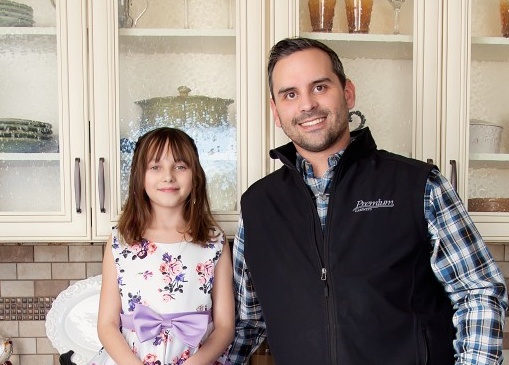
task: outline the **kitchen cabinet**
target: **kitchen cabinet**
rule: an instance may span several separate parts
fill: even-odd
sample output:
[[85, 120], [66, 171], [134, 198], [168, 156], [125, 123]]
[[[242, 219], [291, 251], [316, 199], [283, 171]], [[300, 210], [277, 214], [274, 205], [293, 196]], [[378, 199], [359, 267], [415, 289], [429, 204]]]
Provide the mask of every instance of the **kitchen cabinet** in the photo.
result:
[[[57, 11], [50, 1], [25, 1], [20, 7], [13, 3], [2, 3], [5, 12], [12, 8], [11, 21], [19, 13], [19, 9], [29, 9], [31, 26], [11, 27], [9, 22], [0, 23], [0, 80], [0, 117], [3, 123], [0, 141], [0, 222], [1, 240], [7, 241], [51, 239], [61, 237], [88, 238], [90, 215], [87, 211], [86, 199], [88, 186], [86, 167], [88, 158], [86, 132], [87, 119], [86, 56], [86, 29], [85, 4], [79, 0], [60, 4]], [[31, 132], [21, 133], [20, 127], [41, 126], [52, 132], [50, 140]]]
[[[348, 33], [345, 0], [336, 0], [332, 32], [312, 32], [307, 0], [288, 0], [272, 4], [273, 22], [272, 43], [284, 37], [299, 35], [321, 40], [337, 51], [344, 64], [347, 75], [356, 85], [356, 108], [362, 112], [380, 148], [436, 164], [450, 181], [454, 183], [461, 198], [467, 205], [470, 198], [509, 198], [509, 112], [507, 98], [509, 79], [509, 39], [501, 37], [499, 0], [421, 1], [406, 0], [400, 9], [400, 34], [393, 34], [393, 10], [388, 0], [373, 0], [369, 33]], [[469, 119], [484, 119], [503, 126], [500, 153], [478, 154], [469, 152]], [[470, 211], [471, 215], [485, 240], [493, 242], [509, 240], [509, 213], [500, 211], [490, 212], [478, 212]], [[269, 130], [271, 145], [279, 145], [288, 141], [281, 131], [273, 127]]]
[[[103, 1], [89, 0], [57, 1], [55, 9], [49, 0], [17, 0], [33, 7], [34, 15], [44, 11], [52, 13], [47, 26], [39, 26], [37, 18], [33, 27], [0, 27], [3, 59], [16, 57], [16, 61], [0, 60], [11, 69], [3, 85], [2, 115], [7, 110], [8, 100], [17, 100], [20, 108], [9, 110], [8, 117], [48, 120], [58, 134], [58, 149], [52, 153], [0, 152], [0, 182], [4, 196], [12, 197], [9, 204], [0, 198], [0, 227], [3, 241], [104, 241], [117, 221], [125, 198], [132, 149], [140, 134], [160, 125], [174, 125], [187, 131], [196, 141], [207, 176], [213, 212], [227, 234], [233, 235], [238, 217], [240, 193], [265, 173], [266, 100], [264, 67], [266, 54], [264, 30], [266, 11], [264, 2], [225, 0], [183, 0], [170, 3], [164, 0]], [[186, 110], [182, 117], [175, 117], [174, 98], [188, 98], [177, 106]], [[222, 101], [227, 109], [216, 116], [216, 106]], [[41, 54], [48, 53], [50, 61], [40, 62]], [[122, 6], [129, 6], [129, 15], [124, 12]], [[27, 53], [32, 63], [23, 62]], [[53, 76], [52, 83], [47, 83], [48, 74]], [[19, 90], [5, 85], [20, 85]], [[28, 87], [35, 88], [39, 93], [32, 92]], [[150, 102], [152, 109], [143, 108]], [[25, 75], [27, 68], [33, 73]]]
[[[490, 241], [509, 241], [509, 211], [477, 211], [473, 205], [474, 199], [485, 198], [507, 199], [509, 195], [509, 111], [507, 100], [509, 80], [509, 38], [502, 38], [501, 25], [500, 0], [463, 0], [455, 2], [447, 2], [444, 7], [446, 37], [444, 47], [444, 84], [453, 85], [444, 92], [442, 118], [443, 152], [441, 163], [452, 173], [456, 164], [458, 191], [469, 207], [470, 213], [483, 236]], [[472, 147], [469, 142], [471, 137], [469, 123], [471, 119], [483, 120], [503, 127], [499, 150], [482, 153]]]

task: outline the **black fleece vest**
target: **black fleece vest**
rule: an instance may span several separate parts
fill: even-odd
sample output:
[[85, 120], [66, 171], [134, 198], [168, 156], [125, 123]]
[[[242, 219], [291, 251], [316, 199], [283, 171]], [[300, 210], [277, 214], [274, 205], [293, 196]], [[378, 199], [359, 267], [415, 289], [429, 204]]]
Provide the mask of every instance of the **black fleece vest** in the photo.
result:
[[452, 306], [442, 287], [435, 278], [430, 266], [430, 246], [427, 239], [427, 224], [424, 217], [424, 189], [431, 165], [378, 150], [369, 130], [365, 129], [354, 134], [355, 139], [346, 150], [336, 171], [331, 185], [326, 230], [322, 232], [312, 195], [294, 166], [295, 150], [291, 143], [271, 152], [272, 157], [280, 158], [285, 165], [251, 186], [242, 197], [241, 206], [244, 224], [245, 258], [265, 319], [270, 347], [277, 365], [315, 364], [324, 365], [414, 365], [419, 364], [454, 365]]

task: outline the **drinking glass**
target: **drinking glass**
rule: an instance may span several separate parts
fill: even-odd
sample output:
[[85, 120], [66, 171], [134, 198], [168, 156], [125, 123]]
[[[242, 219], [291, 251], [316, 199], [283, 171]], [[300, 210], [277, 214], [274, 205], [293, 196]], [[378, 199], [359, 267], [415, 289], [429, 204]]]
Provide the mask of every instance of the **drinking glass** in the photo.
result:
[[502, 36], [508, 38], [509, 36], [509, 0], [500, 0], [500, 8], [501, 24]]
[[399, 29], [399, 17], [401, 8], [405, 0], [388, 0], [392, 6], [393, 7], [394, 15], [394, 28], [393, 33], [396, 34], [400, 34]]
[[345, 6], [347, 18], [348, 28], [349, 33], [369, 33], [369, 29], [370, 23], [373, 4], [373, 0], [345, 0]]
[[310, 14], [310, 18], [313, 32], [331, 32], [333, 25], [333, 19], [335, 11], [336, 0], [308, 0], [308, 5]]

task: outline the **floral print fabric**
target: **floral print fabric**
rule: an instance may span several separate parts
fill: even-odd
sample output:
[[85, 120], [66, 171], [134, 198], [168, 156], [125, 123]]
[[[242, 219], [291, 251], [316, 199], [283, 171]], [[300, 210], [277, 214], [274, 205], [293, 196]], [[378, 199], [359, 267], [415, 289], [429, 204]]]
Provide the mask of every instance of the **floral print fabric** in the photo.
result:
[[[137, 305], [144, 305], [159, 313], [172, 313], [202, 311], [210, 310], [212, 306], [211, 296], [214, 279], [214, 269], [221, 254], [225, 238], [221, 233], [215, 241], [210, 241], [205, 247], [191, 242], [167, 243], [158, 243], [145, 240], [138, 244], [130, 246], [120, 243], [116, 228], [113, 232], [112, 250], [117, 270], [117, 277], [122, 305], [122, 313], [130, 314]], [[155, 338], [141, 343], [134, 331], [126, 328], [120, 328], [133, 352], [147, 365], [175, 365], [182, 364], [198, 349], [189, 347], [173, 335], [171, 328], [162, 330]], [[93, 365], [115, 364], [103, 349], [88, 364]], [[201, 343], [205, 340], [213, 329], [214, 324], [210, 323]], [[214, 364], [223, 364], [227, 358], [223, 356]]]

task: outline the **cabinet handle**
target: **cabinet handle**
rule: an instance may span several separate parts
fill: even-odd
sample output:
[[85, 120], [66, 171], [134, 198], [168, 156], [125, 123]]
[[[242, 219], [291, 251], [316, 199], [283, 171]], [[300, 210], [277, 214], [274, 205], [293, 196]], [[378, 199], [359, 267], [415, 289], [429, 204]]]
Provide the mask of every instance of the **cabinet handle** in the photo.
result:
[[457, 191], [457, 165], [455, 160], [450, 160], [451, 168], [451, 181], [450, 181], [455, 191]]
[[81, 186], [80, 165], [80, 158], [75, 158], [74, 182], [76, 209], [77, 214], [82, 212], [81, 207]]
[[433, 159], [427, 159], [427, 163], [430, 164], [432, 164], [433, 166], [434, 162]]
[[104, 163], [105, 159], [103, 158], [99, 158], [99, 162], [98, 181], [98, 188], [99, 196], [100, 210], [101, 214], [106, 212], [105, 205], [105, 186], [104, 167]]

